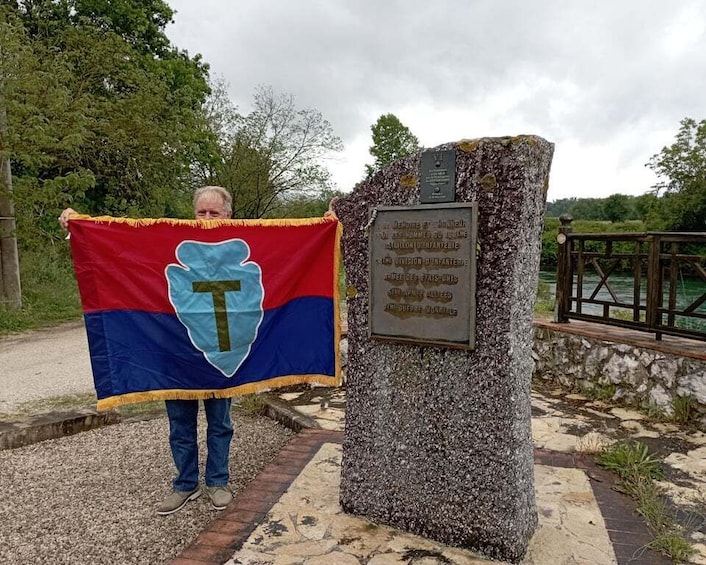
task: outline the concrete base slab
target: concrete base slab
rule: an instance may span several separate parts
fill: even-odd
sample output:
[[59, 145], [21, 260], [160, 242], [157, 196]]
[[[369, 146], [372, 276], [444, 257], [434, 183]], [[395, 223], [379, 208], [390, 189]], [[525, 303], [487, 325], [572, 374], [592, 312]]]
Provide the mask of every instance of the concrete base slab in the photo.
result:
[[[313, 565], [319, 563], [353, 564], [364, 563], [375, 565], [416, 562], [425, 563], [451, 563], [469, 565], [492, 562], [472, 552], [447, 546], [424, 538], [343, 513], [339, 503], [340, 472], [342, 449], [339, 444], [328, 443], [323, 445], [230, 561], [229, 565], [284, 565], [294, 563]], [[539, 526], [530, 544], [524, 564], [531, 565], [559, 564], [563, 563], [600, 565], [617, 563], [603, 519], [586, 474], [582, 470], [535, 465], [535, 481], [539, 515]]]

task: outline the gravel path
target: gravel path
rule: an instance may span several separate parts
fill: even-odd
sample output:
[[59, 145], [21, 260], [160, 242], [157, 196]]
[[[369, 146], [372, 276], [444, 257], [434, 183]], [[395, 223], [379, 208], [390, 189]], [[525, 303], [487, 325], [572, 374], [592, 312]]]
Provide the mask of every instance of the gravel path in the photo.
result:
[[[170, 490], [173, 467], [168, 445], [168, 423], [165, 415], [151, 420], [119, 424], [14, 450], [0, 451], [0, 487], [4, 496], [0, 505], [0, 562], [6, 565], [46, 563], [79, 565], [118, 564], [160, 564], [170, 561], [195, 539], [203, 527], [217, 515], [204, 495], [173, 515], [162, 517], [155, 514], [156, 506]], [[267, 418], [249, 416], [234, 410], [233, 417], [235, 431], [231, 452], [231, 485], [235, 493], [241, 491], [293, 436], [293, 432]], [[201, 411], [199, 428], [201, 453], [205, 455], [205, 420]]]

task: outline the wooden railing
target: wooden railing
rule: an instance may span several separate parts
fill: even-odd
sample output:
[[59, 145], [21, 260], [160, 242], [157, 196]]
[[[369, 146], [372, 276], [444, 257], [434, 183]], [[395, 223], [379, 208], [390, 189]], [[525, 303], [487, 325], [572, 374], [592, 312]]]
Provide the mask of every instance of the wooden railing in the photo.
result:
[[[567, 322], [571, 319], [584, 320], [656, 333], [658, 341], [664, 334], [706, 340], [706, 233], [647, 232], [619, 233], [572, 233], [570, 216], [562, 216], [558, 237], [558, 260], [556, 294], [556, 322]], [[632, 291], [619, 293], [612, 282], [618, 277], [632, 276]], [[686, 279], [697, 292], [687, 299], [681, 290]]]

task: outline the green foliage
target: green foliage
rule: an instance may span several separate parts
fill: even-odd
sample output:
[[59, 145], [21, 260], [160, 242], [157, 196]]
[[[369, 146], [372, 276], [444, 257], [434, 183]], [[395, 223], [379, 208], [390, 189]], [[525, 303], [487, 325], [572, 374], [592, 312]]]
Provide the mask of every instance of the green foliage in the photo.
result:
[[630, 493], [637, 503], [637, 510], [639, 514], [643, 516], [648, 524], [656, 526], [651, 529], [657, 531], [670, 521], [672, 518], [669, 508], [665, 501], [659, 494], [658, 488], [655, 482], [647, 477], [640, 477], [638, 476], [632, 485]]
[[392, 113], [381, 115], [371, 127], [373, 144], [369, 149], [370, 154], [374, 157], [374, 165], [366, 165], [367, 177], [392, 162], [417, 152], [420, 148], [418, 138]]
[[645, 477], [640, 477], [633, 485], [630, 493], [637, 503], [637, 511], [644, 519], [655, 537], [646, 547], [659, 551], [670, 557], [674, 563], [688, 563], [690, 557], [696, 553], [695, 549], [685, 536], [687, 528], [676, 522], [674, 513], [667, 502], [660, 494], [658, 487], [654, 481]]
[[660, 463], [649, 451], [646, 445], [638, 441], [632, 442], [618, 442], [606, 448], [598, 457], [598, 463], [616, 472], [620, 478], [622, 488], [637, 501], [637, 511], [644, 517], [655, 538], [646, 546], [664, 552], [676, 563], [685, 563], [696, 552], [684, 535], [686, 529], [677, 523], [665, 500], [661, 497], [655, 480], [662, 480], [664, 476]]
[[142, 216], [166, 216], [178, 202], [189, 198], [191, 166], [210, 152], [212, 138], [200, 108], [208, 91], [207, 66], [172, 47], [163, 31], [173, 12], [163, 1], [47, 0], [23, 1], [0, 10], [0, 33], [12, 56], [3, 58], [0, 74], [10, 76], [1, 99], [8, 115], [8, 133], [0, 139], [0, 149], [11, 156], [18, 227], [18, 240], [21, 250], [39, 248], [63, 237], [55, 219], [66, 205], [88, 213]]
[[[7, 116], [7, 129], [0, 122], [0, 157], [10, 159], [18, 244], [22, 265], [22, 285], [26, 302], [24, 311], [0, 316], [0, 332], [21, 329], [79, 315], [73, 276], [49, 289], [33, 269], [42, 262], [45, 273], [71, 271], [71, 260], [54, 250], [67, 248], [56, 217], [68, 205], [84, 213], [133, 217], [190, 216], [192, 188], [204, 184], [220, 184], [232, 190], [236, 217], [260, 217], [266, 215], [322, 215], [332, 194], [329, 175], [322, 162], [330, 153], [343, 147], [330, 125], [316, 110], [295, 108], [291, 96], [277, 96], [264, 87], [255, 94], [255, 110], [241, 117], [227, 98], [225, 86], [214, 82], [212, 96], [206, 63], [172, 46], [163, 30], [174, 14], [163, 0], [20, 0], [0, 4], [0, 116]], [[52, 307], [45, 302], [53, 291], [64, 293]]]
[[614, 194], [606, 198], [567, 198], [547, 203], [545, 217], [558, 217], [564, 214], [569, 214], [576, 220], [584, 220], [618, 222], [642, 218], [638, 209], [637, 204], [640, 197], [636, 197], [622, 194]]
[[44, 413], [76, 410], [78, 408], [95, 406], [96, 400], [96, 394], [94, 393], [79, 393], [35, 399], [23, 402], [13, 408], [12, 412], [8, 413], [0, 413], [0, 421], [12, 421], [24, 417]]
[[665, 419], [666, 415], [664, 408], [657, 404], [651, 401], [647, 401], [640, 404], [640, 409], [649, 419], [660, 421]]
[[547, 317], [554, 313], [554, 297], [550, 289], [550, 285], [546, 282], [540, 280], [538, 283], [537, 297], [535, 302], [534, 311], [535, 315], [543, 317]]
[[322, 217], [327, 210], [332, 197], [344, 195], [339, 191], [334, 191], [326, 189], [319, 194], [310, 196], [304, 195], [299, 195], [294, 197], [277, 199], [272, 208], [264, 217], [281, 218], [299, 218]]
[[604, 200], [603, 205], [603, 218], [611, 222], [621, 222], [627, 219], [630, 213], [629, 203], [629, 197], [622, 194], [613, 194]]
[[605, 219], [603, 215], [604, 214], [603, 199], [597, 198], [579, 198], [569, 212], [575, 219], [595, 221], [600, 221]]
[[693, 412], [696, 401], [695, 397], [689, 394], [688, 395], [676, 397], [672, 401], [673, 414], [672, 417], [674, 421], [684, 424], [689, 421]]
[[331, 194], [330, 175], [322, 163], [332, 153], [342, 150], [341, 140], [334, 134], [330, 124], [318, 111], [311, 109], [296, 109], [292, 96], [275, 94], [271, 88], [260, 87], [255, 93], [252, 113], [241, 117], [224, 98], [223, 90], [215, 90], [209, 106], [208, 119], [215, 129], [222, 132], [214, 159], [199, 171], [199, 184], [216, 184], [228, 188], [233, 196], [233, 212], [235, 217], [252, 218], [276, 215], [279, 208], [303, 208], [302, 204], [316, 201], [326, 194]]
[[646, 444], [637, 441], [619, 442], [608, 447], [598, 458], [598, 463], [603, 466], [617, 473], [623, 481], [629, 483], [644, 478], [661, 480], [664, 476], [660, 463], [650, 452]]
[[616, 392], [616, 385], [612, 383], [607, 383], [603, 384], [599, 383], [591, 383], [591, 385], [586, 385], [581, 388], [581, 392], [588, 398], [592, 400], [603, 401], [608, 401], [612, 400]]
[[557, 218], [564, 214], [570, 214], [572, 208], [578, 200], [575, 196], [571, 198], [567, 198], [555, 200], [556, 201], [547, 202], [545, 213], [545, 217], [550, 217]]
[[[630, 220], [623, 222], [589, 221], [575, 220], [571, 225], [573, 233], [617, 233], [644, 232], [646, 228], [643, 222]], [[551, 269], [556, 267], [557, 263], [558, 244], [556, 238], [559, 231], [560, 223], [557, 218], [545, 217], [544, 226], [542, 236], [541, 265], [543, 269]], [[633, 252], [633, 243], [619, 243], [613, 248], [616, 253]], [[586, 250], [595, 251], [601, 251], [600, 242], [589, 242]]]
[[127, 404], [117, 407], [116, 409], [123, 419], [123, 420], [144, 417], [162, 413], [166, 410], [164, 401], [158, 400], [131, 404]]
[[652, 193], [648, 193], [637, 198], [636, 203], [636, 208], [640, 216], [644, 221], [646, 230], [653, 231], [667, 231], [667, 222], [663, 215], [663, 199]]
[[[653, 156], [647, 164], [662, 180], [653, 187], [657, 196], [661, 193], [659, 213], [662, 225], [669, 231], [706, 231], [706, 120], [696, 121], [690, 118], [685, 118], [680, 123], [680, 128], [672, 145], [663, 147], [659, 153]], [[653, 209], [653, 213], [658, 211]]]
[[2, 334], [53, 325], [70, 320], [80, 320], [82, 313], [72, 264], [67, 245], [48, 246], [43, 250], [27, 251], [20, 256], [20, 264], [22, 284], [23, 306], [21, 311], [4, 310], [0, 306], [0, 334]]
[[251, 395], [246, 395], [239, 398], [235, 406], [238, 409], [243, 411], [251, 416], [262, 415], [267, 407], [263, 396], [259, 394], [249, 394]]
[[651, 548], [662, 552], [670, 557], [674, 563], [689, 563], [691, 557], [698, 553], [692, 545], [684, 536], [680, 528], [675, 527], [666, 530], [661, 533], [652, 541], [647, 546]]

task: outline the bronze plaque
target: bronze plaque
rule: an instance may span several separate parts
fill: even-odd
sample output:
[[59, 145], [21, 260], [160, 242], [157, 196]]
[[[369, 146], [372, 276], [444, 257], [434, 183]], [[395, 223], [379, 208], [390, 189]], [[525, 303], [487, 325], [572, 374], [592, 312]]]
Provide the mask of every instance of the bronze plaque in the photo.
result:
[[455, 173], [456, 155], [455, 150], [433, 151], [421, 152], [420, 163], [419, 183], [420, 189], [420, 204], [434, 204], [455, 202]]
[[472, 202], [407, 207], [380, 207], [373, 210], [369, 235], [370, 269], [369, 334], [371, 338], [431, 345], [473, 349], [475, 340], [475, 314], [477, 205]]

